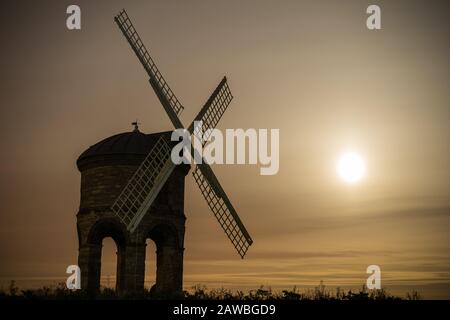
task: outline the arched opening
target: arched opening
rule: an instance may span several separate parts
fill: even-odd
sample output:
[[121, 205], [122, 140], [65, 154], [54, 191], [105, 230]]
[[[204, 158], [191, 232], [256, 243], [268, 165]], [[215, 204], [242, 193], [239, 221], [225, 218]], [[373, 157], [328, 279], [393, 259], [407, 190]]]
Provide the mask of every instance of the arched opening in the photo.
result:
[[146, 243], [145, 266], [145, 271], [144, 286], [146, 290], [150, 290], [152, 287], [156, 282], [156, 274], [157, 262], [156, 249], [157, 251], [156, 243], [152, 240], [147, 238]]
[[82, 282], [87, 290], [95, 293], [100, 287], [114, 289], [119, 292], [121, 291], [123, 284], [125, 256], [124, 255], [126, 242], [125, 237], [126, 232], [123, 227], [116, 221], [112, 219], [107, 219], [96, 222], [92, 227], [88, 235], [87, 244], [84, 248], [82, 261], [84, 264], [83, 270], [86, 278], [84, 281], [82, 272]]
[[100, 288], [105, 288], [115, 290], [116, 288], [118, 270], [118, 248], [113, 238], [109, 237], [105, 237], [102, 242], [101, 257], [100, 280]]
[[[183, 249], [179, 242], [178, 232], [174, 225], [167, 223], [163, 223], [152, 227], [146, 235], [146, 242], [147, 246], [146, 251], [146, 271], [145, 278], [150, 286], [151, 293], [172, 293], [181, 291], [182, 283], [183, 255]], [[155, 274], [154, 282], [154, 286], [149, 283]]]
[[157, 247], [162, 246], [171, 246], [175, 247], [179, 245], [178, 240], [177, 231], [173, 225], [164, 223], [163, 224], [159, 224], [155, 226], [149, 231], [147, 235], [147, 239], [153, 240]]

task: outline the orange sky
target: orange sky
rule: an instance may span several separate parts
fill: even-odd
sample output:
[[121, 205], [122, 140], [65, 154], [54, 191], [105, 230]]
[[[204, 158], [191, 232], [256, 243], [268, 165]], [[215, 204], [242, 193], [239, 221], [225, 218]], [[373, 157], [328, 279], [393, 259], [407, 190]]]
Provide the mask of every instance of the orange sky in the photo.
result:
[[[280, 172], [274, 176], [259, 176], [259, 166], [214, 166], [215, 171], [255, 242], [244, 261], [237, 256], [188, 175], [186, 195], [185, 288], [197, 283], [246, 289], [268, 284], [274, 288], [316, 286], [321, 279], [330, 286], [359, 287], [365, 282], [367, 265], [378, 264], [382, 271], [382, 285], [401, 295], [415, 287], [426, 297], [450, 298], [450, 174], [449, 83], [448, 2], [442, 1], [196, 1], [51, 1], [8, 1], [3, 4], [0, 30], [2, 42], [1, 77], [0, 240], [0, 285], [6, 286], [12, 278], [23, 288], [64, 280], [66, 266], [77, 262], [76, 214], [79, 203], [80, 176], [74, 164], [79, 154], [92, 144], [115, 133], [132, 130], [131, 122], [138, 118], [145, 133], [173, 129], [149, 84], [145, 72], [112, 19], [124, 6], [163, 74], [186, 109], [180, 119], [188, 125], [223, 75], [227, 75], [235, 99], [219, 124], [218, 128], [280, 128]], [[335, 167], [339, 153], [348, 146], [357, 149], [367, 161], [367, 177], [355, 186], [344, 185], [336, 176]], [[82, 30], [69, 32], [65, 26], [65, 7], [77, 2], [82, 9]], [[377, 2], [382, 10], [382, 31], [368, 31], [365, 25], [367, 5]], [[103, 279], [114, 272], [113, 241], [105, 240]]]

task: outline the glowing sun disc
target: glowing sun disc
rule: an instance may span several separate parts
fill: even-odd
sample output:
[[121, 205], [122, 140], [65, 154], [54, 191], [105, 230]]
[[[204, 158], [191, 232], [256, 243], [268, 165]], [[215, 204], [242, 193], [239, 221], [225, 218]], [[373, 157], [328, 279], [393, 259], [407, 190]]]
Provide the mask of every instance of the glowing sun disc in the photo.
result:
[[354, 152], [346, 152], [340, 156], [337, 167], [337, 172], [340, 177], [346, 182], [351, 184], [356, 182], [360, 180], [364, 176], [365, 172], [365, 165], [363, 160], [360, 155]]

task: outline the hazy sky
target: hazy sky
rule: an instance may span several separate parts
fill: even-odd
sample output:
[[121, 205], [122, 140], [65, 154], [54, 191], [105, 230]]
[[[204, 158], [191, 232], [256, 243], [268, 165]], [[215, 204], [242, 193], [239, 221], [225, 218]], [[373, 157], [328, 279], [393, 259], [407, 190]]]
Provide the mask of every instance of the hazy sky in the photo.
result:
[[[0, 114], [0, 282], [4, 287], [13, 278], [20, 286], [29, 287], [64, 280], [66, 267], [77, 262], [76, 214], [79, 204], [80, 175], [75, 164], [78, 155], [89, 146], [113, 134], [132, 130], [131, 122], [138, 118], [144, 133], [173, 129], [148, 82], [147, 75], [112, 19], [124, 7], [145, 43], [185, 109], [180, 119], [187, 125], [225, 74], [235, 98], [219, 124], [218, 128], [280, 128], [280, 172], [274, 176], [259, 176], [259, 166], [214, 166], [215, 172], [255, 241], [244, 260], [240, 259], [215, 220], [190, 176], [186, 180], [187, 186], [185, 211], [187, 218], [184, 283], [186, 289], [196, 283], [246, 289], [268, 284], [274, 288], [314, 286], [321, 280], [329, 286], [360, 287], [365, 282], [367, 265], [378, 264], [382, 271], [382, 285], [401, 295], [414, 287], [426, 297], [450, 297], [450, 202], [449, 5], [447, 1], [53, 1], [2, 1], [0, 27], [2, 43], [1, 57]], [[336, 161], [345, 148], [355, 148], [366, 160], [367, 176], [358, 184], [347, 186], [336, 176]], [[69, 32], [65, 25], [67, 5], [79, 4], [82, 12], [82, 30]], [[379, 4], [382, 11], [382, 31], [369, 31], [365, 25], [367, 5]], [[103, 279], [114, 272], [114, 246], [111, 239], [105, 241]], [[154, 278], [149, 260], [148, 287]]]

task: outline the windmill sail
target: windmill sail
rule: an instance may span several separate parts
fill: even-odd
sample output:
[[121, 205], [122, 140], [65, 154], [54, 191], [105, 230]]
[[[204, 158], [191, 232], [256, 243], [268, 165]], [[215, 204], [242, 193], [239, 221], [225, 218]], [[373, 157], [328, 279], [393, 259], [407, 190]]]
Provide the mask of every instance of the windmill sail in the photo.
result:
[[219, 223], [241, 257], [242, 259], [244, 257], [249, 247], [253, 242], [253, 241], [239, 217], [223, 189], [208, 164], [202, 164], [197, 166], [193, 172], [194, 178], [202, 194]]
[[175, 95], [167, 83], [154, 62], [145, 46], [141, 40], [139, 35], [135, 29], [125, 10], [122, 10], [114, 19], [148, 74], [150, 78], [150, 82], [162, 104], [168, 114], [170, 119], [176, 128], [181, 128], [183, 127], [177, 116], [182, 112], [184, 108]]
[[[229, 239], [232, 243], [239, 255], [243, 258], [253, 241], [234, 208], [232, 204], [211, 168], [202, 157], [202, 164], [197, 165], [193, 172], [193, 176], [202, 194], [211, 210]], [[210, 134], [210, 129], [215, 128], [233, 98], [225, 77], [224, 77], [205, 104], [189, 128], [189, 132], [198, 135], [197, 128], [194, 128], [194, 121], [202, 121], [203, 140], [205, 140]], [[202, 142], [206, 145], [206, 140]]]
[[[214, 129], [218, 123], [225, 112], [228, 106], [231, 102], [233, 98], [232, 94], [227, 83], [226, 77], [224, 77], [206, 102], [188, 129], [191, 134], [193, 133], [196, 136], [202, 141], [203, 140], [202, 144], [205, 145], [207, 139], [211, 133], [211, 129]], [[201, 121], [202, 125], [203, 137], [200, 137], [199, 127], [194, 128], [194, 121]]]
[[[175, 166], [170, 157], [171, 151], [166, 141], [160, 139], [130, 180], [113, 205], [112, 210], [128, 227], [131, 232], [135, 230], [173, 171]], [[243, 258], [253, 241], [209, 165], [202, 159], [203, 163], [197, 166], [193, 173], [195, 180], [210, 208], [239, 254]], [[125, 11], [123, 9], [115, 18], [116, 22], [150, 77], [150, 83], [173, 124], [177, 128], [183, 128], [178, 116], [184, 108], [174, 94], [153, 61]], [[233, 98], [225, 76], [207, 101], [188, 129], [189, 133], [195, 135], [200, 133], [194, 131], [194, 121], [203, 121], [202, 128], [206, 137], [211, 133], [209, 129], [213, 129], [219, 121]]]
[[171, 149], [164, 136], [161, 136], [151, 150], [134, 174], [113, 204], [111, 209], [127, 227], [132, 233], [138, 225], [158, 194], [160, 190], [174, 169], [174, 165], [170, 157]]

